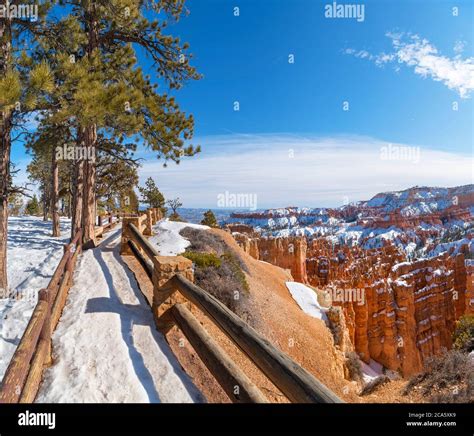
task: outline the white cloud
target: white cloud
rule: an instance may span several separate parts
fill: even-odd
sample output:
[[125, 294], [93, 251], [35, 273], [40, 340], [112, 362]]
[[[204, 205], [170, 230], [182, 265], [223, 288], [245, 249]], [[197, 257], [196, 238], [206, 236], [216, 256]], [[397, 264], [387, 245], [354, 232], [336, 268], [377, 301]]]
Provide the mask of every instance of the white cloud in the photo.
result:
[[458, 41], [453, 49], [457, 55], [453, 58], [441, 55], [435, 46], [430, 43], [427, 39], [423, 39], [417, 35], [390, 32], [385, 35], [391, 39], [394, 51], [390, 53], [382, 53], [375, 55], [363, 50], [346, 49], [345, 53], [356, 57], [373, 61], [377, 66], [382, 66], [388, 63], [396, 62], [413, 68], [415, 73], [425, 78], [430, 76], [433, 80], [441, 82], [450, 89], [454, 90], [459, 94], [461, 98], [468, 98], [472, 90], [474, 90], [474, 58], [462, 58], [461, 53], [464, 49], [464, 42]]
[[[149, 176], [154, 177], [166, 197], [180, 197], [187, 207], [216, 207], [218, 195], [227, 192], [238, 194], [257, 194], [258, 208], [294, 205], [307, 206], [340, 206], [346, 196], [351, 201], [364, 200], [382, 191], [403, 189], [416, 185], [451, 186], [472, 183], [472, 161], [470, 157], [424, 148], [412, 148], [413, 153], [404, 153], [410, 160], [394, 160], [387, 156], [387, 149], [393, 150], [404, 145], [387, 143], [370, 138], [356, 137], [317, 138], [289, 135], [230, 135], [226, 136], [202, 138], [198, 141], [204, 147], [202, 155], [185, 160], [178, 166], [173, 164], [164, 169], [159, 162], [147, 161], [140, 170], [141, 184]], [[390, 155], [396, 158], [396, 152]]]
[[459, 40], [454, 43], [453, 51], [458, 55], [459, 55], [464, 51], [465, 47], [467, 44], [467, 42], [463, 40]]

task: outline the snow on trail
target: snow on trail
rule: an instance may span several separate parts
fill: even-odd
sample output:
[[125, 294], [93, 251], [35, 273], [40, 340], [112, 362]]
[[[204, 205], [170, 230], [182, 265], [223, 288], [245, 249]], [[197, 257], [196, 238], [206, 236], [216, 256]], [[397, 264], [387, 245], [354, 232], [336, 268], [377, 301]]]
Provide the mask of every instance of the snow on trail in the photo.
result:
[[0, 299], [0, 380], [1, 380], [27, 325], [37, 301], [37, 294], [39, 290], [47, 286], [63, 254], [63, 245], [68, 242], [70, 234], [70, 220], [61, 219], [61, 238], [55, 238], [51, 236], [51, 222], [45, 222], [39, 217], [10, 217], [8, 224], [7, 261], [9, 288], [12, 294], [18, 297]]
[[301, 283], [295, 282], [286, 282], [286, 285], [290, 292], [293, 298], [301, 309], [307, 314], [313, 317], [324, 321], [328, 321], [326, 313], [327, 309], [321, 306], [318, 302], [316, 292], [312, 289], [305, 285]]
[[166, 219], [158, 222], [153, 228], [156, 234], [149, 239], [152, 244], [156, 246], [162, 256], [175, 256], [184, 252], [186, 248], [190, 245], [189, 241], [179, 234], [181, 230], [188, 227], [205, 230], [211, 229], [208, 226], [183, 222], [178, 222], [170, 221]]
[[46, 370], [36, 402], [138, 402], [142, 403], [157, 402], [201, 402], [205, 400], [180, 366], [162, 335], [156, 330], [152, 314], [131, 272], [119, 255], [121, 232], [119, 228], [108, 235], [98, 248], [85, 251], [78, 262], [74, 278], [74, 285], [71, 289], [61, 319], [53, 336], [53, 351], [54, 365]]

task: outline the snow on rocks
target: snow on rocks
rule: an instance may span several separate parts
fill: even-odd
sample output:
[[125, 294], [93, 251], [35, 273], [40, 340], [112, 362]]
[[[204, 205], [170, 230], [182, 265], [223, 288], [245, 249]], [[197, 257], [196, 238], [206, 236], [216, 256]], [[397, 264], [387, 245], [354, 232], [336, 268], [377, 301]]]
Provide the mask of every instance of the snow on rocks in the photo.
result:
[[360, 363], [363, 376], [364, 383], [368, 383], [372, 381], [382, 375], [383, 375], [383, 366], [377, 362], [371, 359], [369, 363], [370, 364], [367, 364], [361, 360]]
[[301, 309], [307, 314], [313, 317], [324, 321], [328, 321], [327, 314], [326, 316], [327, 309], [321, 306], [318, 301], [316, 292], [312, 289], [305, 285], [301, 283], [295, 282], [286, 282], [286, 285], [289, 291], [293, 298]]
[[190, 242], [178, 233], [184, 228], [189, 227], [197, 229], [207, 230], [211, 229], [207, 226], [182, 222], [170, 221], [166, 219], [158, 222], [153, 228], [156, 234], [149, 239], [152, 244], [155, 245], [162, 256], [176, 256], [184, 252], [186, 248], [190, 245]]

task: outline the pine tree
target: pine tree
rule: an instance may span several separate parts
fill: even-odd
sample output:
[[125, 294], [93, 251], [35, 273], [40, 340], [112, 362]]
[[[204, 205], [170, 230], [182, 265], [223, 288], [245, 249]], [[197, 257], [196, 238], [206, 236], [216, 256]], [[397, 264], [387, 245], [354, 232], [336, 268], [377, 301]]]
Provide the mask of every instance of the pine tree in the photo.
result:
[[[48, 28], [44, 18], [54, 2], [41, 2], [38, 6], [38, 20], [32, 21], [28, 18], [17, 17], [13, 20], [8, 17], [0, 17], [0, 297], [8, 294], [7, 267], [7, 238], [8, 216], [8, 200], [10, 192], [10, 175], [12, 136], [13, 127], [24, 125], [26, 116], [32, 111], [38, 109], [42, 103], [42, 96], [50, 91], [52, 85], [49, 67], [46, 63], [32, 65], [24, 47], [29, 47], [30, 51], [34, 50], [35, 40], [39, 35], [48, 33]], [[7, 5], [7, 0], [0, 1], [3, 7]]]
[[27, 203], [26, 208], [25, 210], [27, 215], [36, 216], [40, 214], [41, 212], [41, 208], [37, 198], [35, 194]]
[[132, 214], [138, 214], [139, 204], [138, 197], [133, 189], [129, 189], [124, 191], [119, 194], [119, 207], [120, 211], [125, 213]]
[[51, 192], [50, 188], [51, 176], [51, 163], [49, 154], [47, 150], [39, 149], [34, 155], [27, 167], [28, 176], [29, 180], [37, 184], [40, 195], [40, 198], [42, 205], [41, 209], [43, 213], [43, 220], [46, 221], [50, 212], [51, 200]]
[[[137, 163], [131, 159], [123, 159], [120, 157], [108, 155], [102, 151], [99, 154], [97, 165], [97, 176], [96, 195], [99, 208], [110, 210], [116, 207], [115, 200], [126, 197], [130, 197], [130, 194], [138, 184], [138, 178]], [[137, 212], [138, 206], [138, 199], [132, 206]]]
[[159, 208], [164, 215], [166, 212], [165, 204], [165, 200], [163, 194], [159, 190], [156, 185], [153, 179], [150, 176], [145, 183], [145, 187], [139, 187], [139, 191], [141, 195], [140, 201], [148, 205], [149, 208]]
[[168, 204], [172, 210], [172, 214], [169, 217], [171, 221], [182, 221], [181, 217], [180, 216], [177, 211], [177, 209], [181, 207], [183, 205], [179, 198], [175, 198], [177, 199], [172, 199], [167, 201], [166, 204]]
[[9, 216], [19, 216], [21, 213], [23, 209], [23, 199], [21, 194], [17, 192], [14, 192], [9, 195], [8, 204], [9, 212]]
[[[70, 165], [62, 157], [58, 152], [63, 150], [64, 145], [71, 144], [72, 138], [69, 124], [63, 124], [59, 125], [49, 123], [47, 118], [42, 119], [37, 129], [27, 135], [25, 145], [27, 150], [33, 157], [33, 161], [31, 167], [29, 165], [30, 179], [34, 181], [39, 181], [43, 200], [49, 204], [43, 204], [46, 219], [50, 212], [52, 219], [52, 234], [54, 238], [60, 236], [59, 203], [61, 196], [61, 182], [65, 184], [69, 184], [70, 174]], [[43, 170], [42, 174], [38, 178], [38, 163], [41, 162]], [[64, 184], [62, 194], [66, 196], [68, 187], [64, 191]]]
[[[68, 46], [69, 52], [57, 56], [56, 73], [61, 79], [62, 95], [58, 111], [53, 114], [53, 122], [59, 122], [73, 118], [77, 121], [77, 144], [96, 156], [100, 132], [104, 131], [121, 141], [134, 137], [143, 141], [146, 146], [157, 153], [157, 157], [179, 162], [182, 157], [194, 155], [200, 149], [184, 145], [184, 141], [190, 139], [193, 133], [193, 118], [182, 113], [173, 97], [157, 93], [156, 87], [137, 65], [137, 50], [143, 50], [151, 57], [155, 71], [162, 82], [177, 90], [187, 80], [200, 78], [190, 63], [186, 44], [181, 44], [179, 39], [166, 34], [167, 17], [177, 21], [185, 11], [183, 0], [159, 0], [148, 2], [137, 0], [112, 0], [101, 2], [70, 0], [71, 13], [58, 24], [59, 34], [66, 37], [62, 44]], [[86, 246], [94, 243], [94, 228], [96, 177], [95, 161], [83, 160], [77, 163], [74, 186], [75, 215], [73, 225], [73, 233], [82, 227]]]
[[211, 209], [209, 210], [204, 213], [204, 217], [201, 222], [202, 225], [205, 225], [210, 227], [215, 228], [219, 227], [215, 216]]

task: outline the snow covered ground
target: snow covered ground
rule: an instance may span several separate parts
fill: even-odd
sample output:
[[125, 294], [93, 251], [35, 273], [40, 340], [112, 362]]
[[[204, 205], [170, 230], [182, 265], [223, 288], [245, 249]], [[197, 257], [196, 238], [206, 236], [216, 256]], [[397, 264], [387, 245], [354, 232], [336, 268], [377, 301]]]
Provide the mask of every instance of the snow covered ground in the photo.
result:
[[160, 402], [174, 402], [179, 403], [204, 401], [202, 396], [182, 369], [162, 335], [156, 330], [152, 314], [133, 276], [119, 254], [121, 229], [119, 228], [108, 234], [98, 248], [84, 252], [79, 261], [74, 278], [74, 285], [71, 289], [61, 320], [53, 336], [54, 365], [46, 370], [36, 402], [137, 402], [141, 403]]
[[312, 289], [305, 285], [301, 283], [295, 282], [286, 282], [286, 285], [290, 292], [293, 298], [301, 309], [307, 314], [315, 318], [320, 319], [324, 321], [328, 321], [326, 313], [327, 309], [322, 307], [318, 302], [316, 292]]
[[61, 220], [61, 229], [62, 235], [59, 239], [51, 237], [51, 222], [43, 222], [41, 218], [33, 217], [12, 217], [9, 219], [7, 260], [8, 266], [8, 279], [11, 298], [0, 299], [0, 380], [2, 379], [5, 371], [27, 325], [37, 301], [37, 294], [39, 290], [47, 286], [63, 254], [63, 245], [68, 242], [70, 234], [70, 220]]
[[372, 381], [383, 374], [383, 366], [379, 363], [371, 359], [369, 363], [370, 364], [367, 364], [361, 360], [360, 362], [363, 375], [363, 379], [365, 383], [368, 383]]
[[184, 228], [189, 227], [206, 230], [210, 228], [207, 226], [182, 222], [178, 222], [170, 221], [166, 219], [158, 222], [153, 229], [156, 234], [149, 239], [151, 243], [156, 246], [162, 256], [175, 256], [183, 253], [190, 244], [191, 243], [178, 233]]

